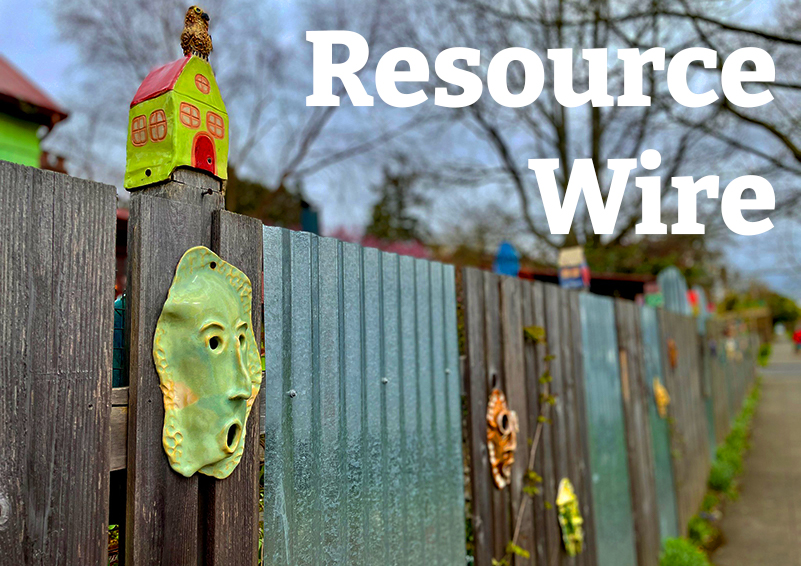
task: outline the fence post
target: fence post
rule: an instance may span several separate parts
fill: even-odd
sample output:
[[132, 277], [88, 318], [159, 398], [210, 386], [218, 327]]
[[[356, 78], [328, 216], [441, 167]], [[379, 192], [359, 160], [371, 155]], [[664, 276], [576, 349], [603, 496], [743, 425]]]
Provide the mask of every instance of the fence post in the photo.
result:
[[163, 402], [152, 354], [155, 327], [179, 260], [187, 249], [200, 245], [215, 249], [250, 277], [254, 290], [253, 324], [256, 337], [260, 337], [261, 309], [261, 271], [260, 222], [222, 211], [224, 203], [221, 181], [199, 172], [178, 168], [170, 181], [133, 192], [130, 205], [128, 285], [130, 390], [128, 432], [128, 493], [125, 541], [128, 566], [222, 564], [256, 564], [258, 489], [258, 409], [252, 412], [248, 423], [246, 452], [237, 471], [224, 481], [197, 477], [185, 478], [172, 470], [162, 448]]
[[[244, 566], [257, 564], [259, 496], [259, 479], [260, 455], [263, 451], [259, 440], [260, 430], [260, 409], [264, 395], [261, 389], [246, 424], [245, 451], [239, 464], [232, 474], [222, 481], [206, 476], [200, 476], [201, 519], [203, 527], [204, 566]], [[212, 232], [212, 249], [224, 260], [237, 267], [247, 275], [252, 285], [252, 322], [257, 345], [261, 345], [263, 309], [263, 275], [262, 224], [259, 220], [220, 210], [213, 213]]]

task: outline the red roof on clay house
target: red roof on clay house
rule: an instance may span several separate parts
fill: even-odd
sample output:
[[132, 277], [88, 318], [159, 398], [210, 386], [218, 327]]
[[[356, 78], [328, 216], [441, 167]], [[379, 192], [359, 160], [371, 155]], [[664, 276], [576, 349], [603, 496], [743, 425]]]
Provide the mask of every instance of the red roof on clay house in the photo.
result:
[[0, 102], [9, 102], [17, 106], [23, 103], [34, 107], [35, 113], [49, 118], [52, 125], [66, 118], [68, 114], [53, 100], [25, 76], [5, 58], [0, 55]]
[[149, 73], [138, 89], [130, 105], [132, 107], [140, 103], [160, 95], [173, 89], [184, 68], [192, 56], [187, 56], [180, 59], [164, 65], [153, 70]]

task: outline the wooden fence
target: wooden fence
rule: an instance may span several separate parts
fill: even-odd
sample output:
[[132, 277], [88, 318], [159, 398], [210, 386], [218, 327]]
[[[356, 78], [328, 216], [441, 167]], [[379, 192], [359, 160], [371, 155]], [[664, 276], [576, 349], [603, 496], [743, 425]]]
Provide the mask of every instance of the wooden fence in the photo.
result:
[[[170, 182], [132, 194], [130, 205], [128, 295], [128, 387], [112, 388], [115, 188], [0, 161], [0, 422], [4, 428], [0, 473], [0, 564], [101, 565], [106, 558], [109, 515], [120, 525], [126, 565], [257, 565], [260, 534], [260, 460], [265, 457], [264, 564], [464, 564], [464, 469], [475, 565], [488, 566], [508, 553], [510, 540], [526, 551], [512, 556], [515, 564], [587, 566], [655, 566], [661, 540], [682, 531], [703, 497], [712, 450], [726, 435], [754, 376], [755, 339], [712, 319], [701, 337], [692, 318], [543, 284], [395, 256], [328, 239], [262, 227], [258, 221], [224, 211], [221, 184], [197, 172], [178, 170]], [[265, 328], [267, 375], [248, 425], [244, 457], [231, 477], [221, 481], [204, 476], [185, 478], [172, 471], [162, 449], [163, 401], [152, 357], [153, 332], [179, 259], [188, 248], [203, 244], [245, 272], [253, 283], [253, 317], [258, 339]], [[519, 442], [509, 487], [496, 489], [489, 471], [486, 416], [488, 397], [493, 388], [500, 388], [519, 417]], [[555, 502], [558, 484], [569, 477], [578, 494], [585, 535], [583, 552], [571, 558], [565, 553]], [[672, 395], [668, 418], [660, 418], [653, 396], [657, 377]], [[462, 335], [457, 339], [456, 280], [460, 280]], [[267, 453], [258, 442], [266, 427]]]
[[[500, 559], [519, 527], [517, 544], [531, 553], [530, 561], [516, 555], [515, 563], [556, 564], [560, 559], [567, 564], [591, 564], [595, 542], [588, 538], [586, 551], [574, 559], [567, 559], [561, 549], [561, 535], [555, 507], [528, 503], [521, 514], [520, 507], [525, 499], [523, 493], [531, 445], [542, 415], [552, 423], [543, 428], [532, 470], [542, 478], [542, 492], [545, 500], [554, 502], [559, 478], [571, 477], [582, 504], [588, 530], [592, 528], [590, 481], [584, 420], [584, 392], [581, 377], [581, 348], [574, 347], [581, 339], [577, 294], [566, 293], [553, 286], [498, 276], [467, 268], [464, 272], [464, 310], [465, 314], [467, 403], [469, 419], [470, 475], [472, 490], [472, 516], [476, 564], [491, 564], [493, 557]], [[494, 387], [505, 391], [511, 409], [517, 412], [519, 419], [518, 451], [509, 488], [500, 491], [493, 486], [488, 461], [486, 413], [489, 393]], [[545, 329], [546, 340], [537, 342], [524, 339], [524, 327], [536, 327]], [[561, 400], [551, 409], [540, 397], [551, 394]], [[552, 379], [550, 384], [541, 379], [548, 365]]]
[[[690, 517], [698, 511], [706, 489], [711, 450], [706, 405], [711, 400], [715, 437], [722, 441], [754, 376], [756, 343], [752, 334], [723, 337], [724, 325], [710, 320], [706, 336], [700, 336], [696, 319], [619, 300], [562, 290], [554, 285], [519, 280], [466, 268], [463, 273], [466, 356], [466, 395], [470, 465], [471, 518], [475, 541], [475, 565], [487, 566], [507, 555], [510, 540], [531, 556], [512, 555], [515, 564], [561, 564], [597, 566], [657, 566], [662, 540], [684, 532]], [[512, 483], [503, 491], [495, 488], [487, 463], [487, 429], [484, 417], [491, 388], [502, 388], [521, 421]], [[585, 552], [570, 558], [565, 551], [555, 509], [555, 487], [562, 478], [569, 478], [576, 488], [584, 518]], [[542, 494], [530, 498], [521, 514], [529, 452], [536, 435], [538, 419], [545, 413], [551, 421], [538, 443], [533, 469], [543, 479]], [[672, 398], [665, 417], [660, 417], [655, 400], [655, 383], [663, 383]], [[544, 341], [526, 340], [526, 327], [544, 330]], [[553, 407], [542, 403], [542, 394], [556, 397]], [[548, 368], [553, 382], [539, 379]], [[704, 367], [709, 375], [709, 387], [704, 387]]]

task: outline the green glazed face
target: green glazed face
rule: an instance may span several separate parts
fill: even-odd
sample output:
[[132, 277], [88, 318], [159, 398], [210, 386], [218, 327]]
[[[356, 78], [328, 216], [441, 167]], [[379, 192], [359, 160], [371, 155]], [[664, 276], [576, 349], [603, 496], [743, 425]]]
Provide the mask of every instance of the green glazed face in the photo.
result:
[[246, 275], [204, 247], [195, 247], [187, 251], [179, 262], [173, 282], [156, 327], [153, 350], [154, 359], [160, 379], [165, 409], [163, 445], [173, 469], [187, 478], [198, 472], [218, 478], [228, 477], [240, 460], [243, 452], [247, 419], [261, 384], [261, 364], [252, 326], [251, 311], [252, 287]]

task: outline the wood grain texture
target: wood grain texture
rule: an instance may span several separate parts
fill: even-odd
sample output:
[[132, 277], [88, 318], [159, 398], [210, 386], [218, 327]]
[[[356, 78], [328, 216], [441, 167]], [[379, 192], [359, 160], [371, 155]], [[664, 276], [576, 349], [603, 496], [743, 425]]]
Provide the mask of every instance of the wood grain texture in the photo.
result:
[[[466, 348], [471, 379], [466, 389], [471, 431], [468, 440], [472, 457], [471, 487], [475, 525], [491, 520], [491, 529], [476, 530], [476, 562], [500, 558], [514, 534], [518, 516], [522, 516], [517, 544], [530, 553], [529, 559], [514, 555], [514, 564], [594, 566], [591, 495], [582, 371], [581, 342], [578, 295], [547, 284], [525, 281], [467, 269], [465, 273]], [[511, 484], [504, 491], [495, 488], [486, 459], [486, 426], [484, 422], [488, 394], [493, 386], [504, 390], [511, 409], [518, 413], [520, 428]], [[575, 486], [585, 520], [585, 551], [577, 557], [568, 557], [564, 549], [555, 503], [558, 482], [564, 477], [568, 477]], [[542, 430], [532, 470], [542, 477], [541, 494], [531, 498], [523, 496], [524, 478], [529, 466], [529, 452], [541, 416], [548, 419]], [[542, 327], [547, 335], [544, 341], [525, 340], [524, 327]], [[557, 397], [555, 406], [543, 405], [541, 395], [550, 393]], [[539, 381], [547, 368], [551, 371], [551, 384]], [[523, 499], [527, 502], [524, 512], [518, 515]]]
[[[189, 248], [199, 245], [210, 246], [212, 213], [217, 201], [209, 201], [209, 205], [199, 206], [138, 191], [131, 196], [128, 244], [129, 255], [128, 300], [130, 334], [129, 371], [130, 385], [127, 470], [128, 488], [126, 523], [126, 562], [129, 566], [162, 565], [166, 566], [197, 565], [200, 559], [198, 477], [186, 478], [172, 471], [162, 446], [162, 433], [164, 414], [162, 395], [152, 353], [155, 327], [180, 258]], [[178, 187], [187, 195], [190, 189]]]
[[707, 333], [705, 346], [705, 354], [709, 359], [711, 385], [712, 389], [713, 409], [715, 425], [716, 441], [718, 445], [724, 442], [730, 430], [731, 420], [728, 385], [722, 359], [725, 352], [725, 347], [722, 321], [710, 320], [707, 323]]
[[[556, 357], [549, 363], [552, 379], [551, 384], [540, 384], [540, 393], [544, 395], [548, 390], [557, 400], [557, 404], [547, 409], [546, 416], [551, 420], [545, 427], [542, 440], [543, 460], [543, 493], [544, 501], [549, 503], [551, 508], [545, 510], [545, 533], [548, 564], [561, 564], [563, 551], [560, 528], [555, 504], [559, 479], [561, 473], [566, 473], [566, 461], [560, 461], [560, 456], [567, 447], [562, 422], [564, 418], [564, 409], [561, 403], [562, 362], [560, 316], [561, 300], [560, 290], [556, 285], [544, 284], [544, 326], [546, 334], [546, 353]], [[538, 504], [545, 505], [540, 500]]]
[[616, 326], [620, 353], [621, 382], [624, 386], [623, 405], [626, 428], [626, 441], [633, 512], [638, 566], [657, 566], [661, 546], [656, 498], [656, 487], [647, 400], [647, 391], [642, 342], [641, 316], [637, 305], [630, 301], [619, 299], [615, 301]]
[[[551, 473], [550, 438], [549, 424], [544, 423], [540, 438], [534, 463], [534, 470], [543, 480], [540, 495], [533, 500], [533, 509], [535, 528], [537, 535], [536, 549], [537, 553], [537, 565], [548, 565], [549, 550], [548, 546], [546, 522], [547, 518], [544, 502], [545, 478]], [[531, 406], [530, 410], [537, 421], [541, 415], [544, 418], [550, 418], [551, 410], [543, 407], [540, 396], [545, 390], [540, 380], [549, 364], [545, 359], [549, 352], [546, 341], [538, 341], [534, 347], [536, 373], [532, 386]], [[545, 329], [546, 325], [545, 308], [545, 284], [535, 282], [530, 285], [531, 289], [532, 307], [535, 327]]]
[[[483, 272], [484, 301], [485, 354], [487, 389], [489, 393], [494, 387], [506, 392], [506, 384], [503, 359], [503, 346], [499, 313], [500, 309], [500, 302], [499, 279], [495, 274]], [[508, 542], [512, 539], [512, 531], [511, 510], [509, 489], [499, 490], [491, 484], [494, 538], [493, 543], [493, 554], [498, 560], [504, 556]], [[484, 400], [485, 412], [488, 397]], [[522, 444], [518, 439], [518, 450]]]
[[[514, 534], [524, 495], [523, 488], [526, 483], [525, 477], [528, 467], [528, 456], [533, 433], [527, 416], [529, 403], [527, 397], [524, 350], [522, 312], [522, 295], [525, 283], [515, 277], [501, 277], [500, 282], [501, 309], [500, 314], [504, 375], [506, 386], [505, 392], [510, 410], [517, 412], [519, 424], [517, 451], [513, 465], [511, 481], [508, 489], [511, 506], [511, 529]], [[533, 517], [531, 513], [531, 507], [527, 503], [522, 516], [517, 544], [532, 554], [534, 543]], [[533, 559], [515, 555], [514, 565], [533, 565]]]
[[[262, 388], [254, 404], [246, 425], [245, 450], [240, 463], [230, 476], [223, 481], [202, 475], [199, 479], [203, 549], [203, 564], [207, 566], [255, 566], [258, 561], [259, 468], [262, 449], [259, 439], [260, 429], [260, 408], [263, 399]], [[223, 259], [243, 271], [250, 279], [253, 291], [252, 308], [252, 323], [257, 345], [261, 343], [262, 326], [263, 276], [262, 225], [259, 220], [225, 211], [216, 211], [213, 216], [212, 249]]]
[[[681, 533], [685, 530], [690, 519], [698, 510], [705, 494], [710, 461], [706, 418], [701, 389], [700, 361], [698, 355], [695, 319], [660, 310], [659, 314], [660, 326], [665, 353], [663, 363], [666, 387], [671, 397], [671, 402], [668, 408], [671, 423], [671, 449], [676, 487], [678, 521]], [[676, 368], [672, 367], [667, 345], [670, 339], [675, 341], [678, 354]]]
[[110, 420], [109, 461], [109, 471], [121, 470], [127, 468], [127, 438], [128, 416], [128, 407], [127, 406], [112, 406]]
[[487, 375], [485, 357], [484, 290], [484, 273], [476, 269], [468, 268], [463, 270], [465, 326], [465, 350], [466, 356], [465, 373], [468, 419], [469, 428], [467, 432], [468, 446], [470, 457], [470, 476], [472, 492], [472, 518], [475, 546], [474, 560], [476, 566], [492, 566], [495, 534], [492, 515], [492, 479], [488, 459], [486, 413], [489, 393], [487, 386]]
[[108, 513], [108, 446], [111, 402], [115, 216], [116, 190], [112, 187], [0, 161], [0, 339], [0, 422], [4, 431], [0, 459], [0, 563], [19, 565], [78, 565], [102, 563], [106, 554], [105, 537]]
[[[539, 425], [540, 405], [538, 390], [539, 379], [544, 367], [545, 345], [526, 338], [524, 345], [525, 374], [527, 394], [527, 415], [520, 415], [521, 419], [525, 418], [529, 424], [529, 433], [533, 440]], [[540, 535], [544, 532], [544, 507], [541, 503], [541, 498], [534, 498], [529, 504], [526, 520], [531, 522], [531, 527], [534, 537], [534, 543], [529, 547], [525, 547], [531, 552], [533, 564], [547, 564], [544, 537]], [[522, 324], [524, 328], [544, 325], [542, 311], [542, 298], [541, 293], [535, 293], [535, 285], [525, 281], [521, 281], [522, 309]], [[542, 476], [542, 456], [539, 446], [534, 459], [533, 471]]]
[[[112, 389], [111, 398], [112, 407], [110, 421], [109, 458], [110, 471], [115, 471], [125, 469], [127, 465], [127, 437], [128, 415], [128, 401], [129, 387], [117, 387]], [[124, 499], [120, 503], [123, 507], [125, 503]]]

